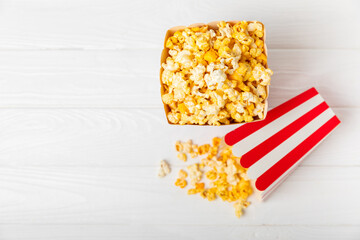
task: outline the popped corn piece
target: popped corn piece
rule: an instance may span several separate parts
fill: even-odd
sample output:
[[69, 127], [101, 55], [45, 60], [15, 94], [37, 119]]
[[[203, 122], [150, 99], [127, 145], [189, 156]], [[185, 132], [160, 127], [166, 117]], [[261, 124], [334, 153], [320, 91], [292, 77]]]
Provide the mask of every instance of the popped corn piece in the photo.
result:
[[178, 113], [173, 112], [169, 112], [167, 116], [169, 121], [170, 121], [170, 122], [175, 124], [179, 122], [180, 116], [180, 114]]
[[193, 63], [192, 58], [193, 57], [190, 51], [188, 50], [181, 50], [183, 51], [179, 52], [175, 58], [175, 62], [180, 64], [183, 68], [188, 68], [192, 67]]
[[191, 158], [196, 158], [198, 155], [198, 153], [196, 152], [191, 152], [190, 155]]
[[266, 55], [262, 53], [258, 58], [257, 56], [257, 59], [258, 61], [263, 63], [265, 65], [267, 63], [267, 59]]
[[259, 117], [259, 119], [263, 119], [264, 117], [264, 111], [265, 105], [263, 104], [259, 104], [261, 103], [257, 104], [255, 110], [254, 108], [253, 113], [254, 115]]
[[227, 162], [227, 167], [225, 168], [225, 172], [227, 175], [227, 182], [234, 185], [237, 183], [238, 177], [237, 175], [238, 171], [235, 165], [234, 160], [230, 159], [228, 159]]
[[227, 78], [227, 76], [225, 72], [219, 69], [220, 70], [215, 70], [210, 72], [210, 74], [206, 73], [204, 79], [208, 88], [213, 90], [215, 89], [219, 89], [223, 86], [224, 82]]
[[247, 181], [250, 180], [247, 175], [246, 173], [241, 173], [240, 175], [242, 179], [247, 180]]
[[257, 81], [261, 81], [260, 84], [263, 85], [268, 85], [270, 81], [270, 78], [273, 73], [270, 69], [265, 69], [261, 64], [257, 64], [253, 70], [252, 72], [255, 80]]
[[242, 211], [243, 207], [241, 203], [242, 202], [236, 202], [234, 205], [235, 211], [235, 215], [239, 218], [241, 217], [243, 213]]
[[194, 84], [198, 85], [200, 89], [201, 88], [204, 87], [205, 83], [204, 78], [204, 74], [206, 70], [205, 66], [203, 64], [199, 64], [189, 72], [191, 73], [190, 80], [194, 81]]
[[188, 161], [187, 160], [187, 155], [184, 153], [180, 153], [177, 155], [178, 159], [179, 159], [184, 162]]
[[232, 57], [231, 53], [232, 53], [231, 49], [227, 46], [222, 45], [219, 49], [218, 52], [220, 57], [225, 58], [230, 58]]
[[165, 48], [173, 49], [174, 47], [174, 43], [173, 43], [171, 38], [169, 38], [166, 42], [165, 46], [167, 47]]
[[181, 169], [178, 174], [179, 178], [181, 179], [185, 179], [188, 175], [186, 171], [182, 169]]
[[193, 143], [192, 145], [192, 140], [188, 140], [187, 142], [183, 143], [184, 151], [186, 153], [191, 153], [192, 151], [192, 147]]
[[218, 146], [212, 146], [214, 147], [210, 147], [209, 154], [209, 155], [214, 156], [216, 156], [218, 152]]
[[208, 51], [207, 51], [204, 56], [204, 59], [209, 63], [215, 62], [216, 61], [218, 57], [218, 53], [212, 49]]
[[198, 169], [198, 164], [193, 164], [187, 167], [187, 168], [189, 172], [189, 176], [191, 183], [191, 185], [194, 185], [200, 181], [202, 176], [202, 172]]
[[260, 38], [262, 38], [264, 36], [264, 32], [259, 30], [256, 30], [255, 33], [256, 36]]
[[173, 103], [174, 98], [173, 93], [168, 93], [163, 95], [162, 96], [162, 101], [166, 104], [171, 104], [172, 101]]
[[162, 67], [165, 69], [163, 70], [168, 70], [172, 72], [174, 72], [178, 70], [179, 70], [180, 67], [178, 63], [174, 63], [176, 62], [170, 57], [169, 56], [166, 60], [166, 64], [164, 63], [163, 62]]
[[200, 190], [204, 190], [205, 186], [205, 184], [203, 183], [196, 183], [195, 185], [195, 189]]
[[178, 103], [178, 108], [179, 112], [183, 114], [187, 112], [188, 110], [185, 104], [184, 103], [180, 103], [179, 105]]
[[221, 35], [221, 37], [226, 37], [231, 38], [232, 33], [232, 29], [229, 24], [224, 22], [225, 21], [222, 21], [218, 23], [219, 31]]
[[244, 115], [244, 121], [247, 122], [252, 122], [253, 121], [253, 117], [251, 116], [246, 115], [245, 117]]
[[238, 218], [242, 216], [243, 213], [242, 210], [250, 205], [250, 202], [244, 201], [245, 200], [241, 200], [239, 201], [235, 203], [234, 202], [235, 214]]
[[250, 55], [255, 58], [260, 56], [262, 52], [261, 49], [255, 48], [257, 49], [253, 48], [251, 49], [250, 50]]
[[208, 201], [212, 201], [216, 199], [216, 193], [210, 189], [210, 190], [207, 191], [206, 196]]
[[248, 24], [247, 31], [254, 31], [256, 30], [263, 31], [263, 27], [262, 24], [259, 23], [255, 21], [256, 22], [250, 23]]
[[207, 51], [210, 47], [210, 34], [208, 33], [204, 33], [202, 34], [198, 37], [196, 39], [196, 44], [199, 50], [203, 51]]
[[188, 189], [188, 193], [187, 191], [188, 195], [192, 195], [198, 193], [197, 189]]
[[209, 170], [211, 171], [206, 172], [206, 177], [210, 180], [215, 180], [217, 177], [217, 172], [213, 170]]
[[170, 166], [169, 165], [165, 160], [161, 160], [160, 164], [160, 168], [158, 174], [158, 175], [160, 178], [164, 177], [171, 172]]
[[253, 94], [250, 92], [242, 92], [241, 94], [241, 98], [244, 102], [251, 103], [256, 103], [258, 102], [258, 98]]
[[206, 197], [207, 199], [207, 192], [208, 191], [204, 190], [200, 192], [200, 196], [205, 199]]
[[180, 141], [176, 141], [175, 146], [176, 151], [178, 152], [182, 152], [184, 148], [181, 142]]
[[258, 48], [262, 48], [264, 46], [264, 42], [262, 40], [258, 39], [255, 41], [255, 43]]
[[168, 85], [172, 84], [173, 79], [174, 75], [174, 72], [171, 71], [167, 69], [165, 69], [162, 74], [162, 83]]
[[187, 185], [187, 181], [184, 179], [182, 179], [178, 178], [175, 183], [175, 186], [177, 186], [181, 188], [185, 188]]
[[210, 146], [209, 144], [206, 144], [199, 146], [198, 150], [198, 154], [201, 155], [203, 155], [209, 151], [210, 147]]
[[218, 137], [214, 137], [212, 140], [212, 143], [214, 147], [216, 147], [220, 146], [221, 140], [222, 139]]

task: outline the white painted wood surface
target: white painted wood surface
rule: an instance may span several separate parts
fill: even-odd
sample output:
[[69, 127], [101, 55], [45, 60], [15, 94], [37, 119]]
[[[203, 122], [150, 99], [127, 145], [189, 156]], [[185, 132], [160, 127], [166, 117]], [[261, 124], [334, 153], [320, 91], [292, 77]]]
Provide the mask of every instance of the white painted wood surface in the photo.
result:
[[[359, 146], [360, 120], [360, 5], [358, 1], [303, 1], [190, 1], [52, 0], [1, 0], [0, 6], [0, 239], [204, 239], [360, 239], [360, 150]], [[240, 220], [235, 217], [232, 206], [219, 201], [209, 203], [196, 196], [187, 196], [184, 190], [173, 187], [177, 170], [184, 165], [176, 159], [172, 144], [177, 140], [193, 139], [203, 144], [214, 136], [222, 136], [235, 126], [211, 127], [171, 126], [166, 123], [159, 95], [158, 71], [163, 38], [166, 29], [172, 26], [217, 20], [235, 20], [239, 19], [261, 20], [267, 27], [270, 66], [275, 72], [271, 86], [269, 104], [273, 107], [314, 85], [343, 122], [264, 203], [255, 200]], [[158, 163], [164, 157], [173, 165], [173, 174], [163, 179], [156, 178]]]

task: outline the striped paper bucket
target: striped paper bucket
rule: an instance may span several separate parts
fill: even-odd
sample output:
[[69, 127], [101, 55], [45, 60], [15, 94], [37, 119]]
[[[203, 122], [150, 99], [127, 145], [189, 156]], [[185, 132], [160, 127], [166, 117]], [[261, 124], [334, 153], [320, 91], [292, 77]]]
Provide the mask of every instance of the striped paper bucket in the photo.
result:
[[241, 156], [240, 163], [244, 168], [248, 168], [247, 174], [253, 185], [259, 199], [264, 199], [289, 175], [314, 148], [340, 124], [340, 121], [315, 88], [312, 88], [293, 98], [268, 112], [266, 119], [262, 121], [245, 124], [225, 135], [225, 143], [233, 147], [233, 154], [237, 156]]

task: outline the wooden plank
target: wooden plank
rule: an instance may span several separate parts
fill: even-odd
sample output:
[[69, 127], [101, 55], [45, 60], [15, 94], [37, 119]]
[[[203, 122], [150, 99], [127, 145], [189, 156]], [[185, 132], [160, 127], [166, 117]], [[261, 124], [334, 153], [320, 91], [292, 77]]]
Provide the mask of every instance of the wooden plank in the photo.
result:
[[147, 1], [87, 0], [70, 1], [64, 0], [49, 1], [45, 0], [35, 0], [31, 1], [21, 0], [4, 0], [1, 5], [2, 11], [0, 18], [0, 49], [112, 49], [135, 48], [157, 48], [161, 46], [166, 30], [173, 26], [218, 20], [260, 20], [267, 26], [269, 48], [312, 48], [360, 48], [359, 38], [360, 34], [359, 27], [360, 18], [358, 14], [359, 5], [355, 0], [332, 1], [279, 1], [275, 2], [266, 0], [245, 2], [227, 0], [219, 2], [197, 1], [190, 0], [178, 1], [161, 1], [151, 2]]
[[292, 224], [297, 225], [360, 225], [360, 210], [357, 206], [360, 192], [358, 187], [360, 183], [360, 167], [300, 167], [263, 203], [251, 198], [252, 205], [247, 209], [243, 217], [239, 219], [235, 217], [232, 204], [220, 201], [209, 202], [198, 196], [188, 196], [185, 189], [179, 189], [173, 185], [179, 168], [175, 166], [171, 175], [163, 179], [156, 178], [157, 167], [133, 167], [99, 167], [95, 168], [83, 167], [0, 167], [0, 207], [1, 211], [0, 222], [10, 224], [96, 224], [145, 225], [150, 224], [159, 226], [166, 225], [278, 225]]
[[[148, 109], [144, 110], [120, 109], [109, 110], [93, 109], [86, 110], [56, 109], [49, 110], [41, 109], [1, 109], [0, 114], [0, 153], [1, 165], [6, 166], [151, 166], [157, 166], [159, 160], [165, 158], [178, 165], [174, 148], [175, 141], [193, 139], [197, 144], [209, 143], [214, 136], [223, 136], [237, 126], [212, 127], [208, 126], [172, 126], [167, 124], [162, 109]], [[360, 117], [360, 108], [335, 108], [335, 112], [343, 123], [313, 152], [304, 160], [303, 165], [310, 166], [359, 166], [358, 157], [360, 153], [357, 145]]]
[[202, 226], [198, 225], [193, 226], [185, 225], [142, 225], [138, 224], [118, 225], [2, 225], [0, 228], [2, 239], [31, 240], [66, 239], [71, 240], [96, 240], [101, 239], [105, 240], [116, 239], [137, 239], [141, 240], [146, 239], [162, 240], [175, 239], [202, 239], [205, 235], [207, 239], [252, 240], [261, 239], [273, 240], [282, 239], [294, 240], [313, 239], [321, 239], [336, 240], [340, 239], [347, 240], [357, 240], [360, 234], [359, 226], [304, 226], [300, 225], [286, 226], [255, 226], [233, 225], [206, 225]]
[[[3, 51], [0, 55], [0, 108], [48, 108], [52, 107], [61, 108], [108, 108], [161, 107], [159, 79], [160, 57], [160, 50], [123, 50], [119, 51]], [[358, 75], [360, 77], [360, 50], [270, 50], [269, 57], [269, 65], [275, 71], [270, 89], [270, 96], [269, 101], [270, 107], [274, 107], [311, 87], [316, 87], [329, 104], [334, 107], [360, 107], [360, 100]]]

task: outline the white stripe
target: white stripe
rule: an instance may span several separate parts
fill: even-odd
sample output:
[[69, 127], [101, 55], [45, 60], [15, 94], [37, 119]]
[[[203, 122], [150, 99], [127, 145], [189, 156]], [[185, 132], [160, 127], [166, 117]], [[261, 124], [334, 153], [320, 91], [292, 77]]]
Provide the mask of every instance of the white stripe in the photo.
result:
[[[270, 185], [267, 189], [263, 191], [258, 191], [257, 189], [258, 195], [261, 199], [264, 199], [273, 191], [279, 186], [281, 182], [285, 180], [291, 173], [296, 168], [297, 168], [304, 159], [321, 143], [329, 136], [332, 131], [340, 125], [338, 125], [329, 133], [320, 141], [311, 149], [296, 163], [290, 168], [280, 177]], [[254, 187], [255, 185], [255, 180], [254, 182]]]
[[333, 111], [329, 108], [323, 112], [309, 123], [299, 130], [293, 135], [283, 142], [270, 152], [260, 159], [249, 168], [247, 172], [248, 176], [252, 179], [256, 179], [259, 177], [286, 155], [317, 130], [335, 115]]
[[253, 148], [267, 139], [303, 115], [324, 101], [322, 97], [318, 94], [299, 106], [293, 109], [287, 113], [265, 126], [234, 145], [232, 151], [235, 156], [242, 156]]

